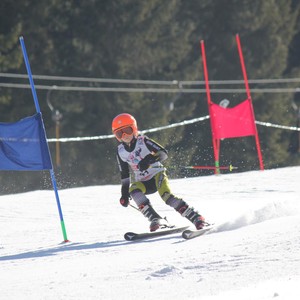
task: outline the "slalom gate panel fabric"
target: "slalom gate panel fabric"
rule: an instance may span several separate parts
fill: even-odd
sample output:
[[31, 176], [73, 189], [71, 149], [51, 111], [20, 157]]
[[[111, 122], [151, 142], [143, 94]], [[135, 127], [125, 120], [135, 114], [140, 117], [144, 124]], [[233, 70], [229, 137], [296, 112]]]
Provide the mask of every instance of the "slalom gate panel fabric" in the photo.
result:
[[211, 102], [210, 112], [210, 116], [212, 121], [212, 127], [215, 139], [231, 138], [238, 137], [255, 135], [256, 133], [255, 122], [252, 111], [251, 101], [248, 99], [232, 108], [225, 108]]
[[32, 116], [28, 117], [14, 123], [0, 123], [0, 170], [41, 170], [52, 169], [52, 164], [48, 147], [43, 123], [41, 113], [38, 113]]

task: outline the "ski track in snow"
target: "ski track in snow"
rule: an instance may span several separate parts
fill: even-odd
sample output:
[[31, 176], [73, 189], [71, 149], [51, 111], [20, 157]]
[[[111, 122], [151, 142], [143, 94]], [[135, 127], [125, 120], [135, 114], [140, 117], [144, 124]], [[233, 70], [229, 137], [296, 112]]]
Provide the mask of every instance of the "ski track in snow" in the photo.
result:
[[[172, 191], [198, 209], [207, 219], [215, 224], [214, 230], [204, 236], [188, 241], [184, 240], [177, 234], [136, 242], [128, 242], [123, 239], [123, 234], [127, 231], [148, 231], [148, 224], [146, 219], [133, 209], [121, 207], [118, 202], [120, 190], [120, 185], [110, 185], [63, 190], [59, 193], [70, 243], [61, 243], [62, 238], [59, 225], [59, 220], [53, 191], [38, 191], [0, 197], [0, 299], [152, 299], [156, 297], [163, 299], [277, 299], [300, 299], [300, 291], [298, 284], [300, 277], [300, 192], [299, 183], [300, 167], [279, 169], [184, 179], [171, 180]], [[169, 221], [180, 226], [189, 225], [188, 221], [181, 217], [155, 195], [150, 195], [151, 202], [160, 213], [166, 215]]]

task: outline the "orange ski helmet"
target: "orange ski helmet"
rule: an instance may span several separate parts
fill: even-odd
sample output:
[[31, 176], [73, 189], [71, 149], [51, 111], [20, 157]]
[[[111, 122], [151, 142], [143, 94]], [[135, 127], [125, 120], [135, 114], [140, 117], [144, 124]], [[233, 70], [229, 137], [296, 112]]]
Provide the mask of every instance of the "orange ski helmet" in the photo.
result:
[[133, 116], [127, 113], [123, 113], [118, 115], [113, 119], [112, 124], [112, 131], [116, 138], [120, 141], [121, 141], [122, 137], [118, 136], [117, 136], [116, 132], [127, 127], [130, 127], [132, 130], [134, 136], [136, 137], [138, 134], [137, 122]]

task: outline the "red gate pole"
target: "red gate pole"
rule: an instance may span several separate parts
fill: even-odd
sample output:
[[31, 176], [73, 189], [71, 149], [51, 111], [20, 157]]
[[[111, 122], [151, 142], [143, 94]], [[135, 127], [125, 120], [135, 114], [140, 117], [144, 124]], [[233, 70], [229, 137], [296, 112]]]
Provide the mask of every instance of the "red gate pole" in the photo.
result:
[[248, 79], [245, 66], [244, 59], [241, 46], [240, 39], [238, 34], [236, 34], [236, 39], [241, 66], [244, 79], [247, 96], [250, 101], [251, 107], [252, 117], [254, 125], [255, 131], [255, 138], [257, 151], [259, 160], [260, 168], [262, 170], [264, 170], [264, 166], [262, 157], [260, 144], [258, 134], [257, 127], [256, 127], [254, 111], [250, 91], [248, 80]]
[[215, 174], [219, 174], [220, 172], [219, 165], [219, 156], [220, 144], [220, 140], [215, 138], [214, 126], [213, 117], [211, 109], [212, 102], [211, 101], [211, 97], [209, 84], [206, 57], [204, 42], [205, 41], [201, 40], [200, 43], [202, 54], [202, 58], [203, 64], [204, 74], [206, 89], [208, 105], [208, 107], [210, 118], [211, 127], [212, 135], [212, 140], [214, 152], [215, 164], [215, 171], [214, 169]]

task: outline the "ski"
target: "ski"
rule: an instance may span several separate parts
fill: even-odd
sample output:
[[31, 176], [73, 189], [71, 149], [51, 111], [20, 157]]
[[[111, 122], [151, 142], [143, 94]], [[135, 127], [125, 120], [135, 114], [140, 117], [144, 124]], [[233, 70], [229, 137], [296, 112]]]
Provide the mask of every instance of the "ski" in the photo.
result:
[[182, 233], [182, 237], [185, 239], [192, 239], [203, 235], [209, 232], [213, 227], [214, 226], [210, 225], [208, 226], [203, 228], [199, 230], [190, 230], [188, 229], [183, 231]]
[[124, 234], [124, 236], [125, 240], [130, 241], [134, 241], [138, 240], [149, 239], [167, 235], [178, 233], [180, 233], [187, 229], [190, 226], [187, 226], [183, 227], [176, 227], [165, 229], [159, 230], [161, 231], [150, 232], [140, 233], [128, 232]]

